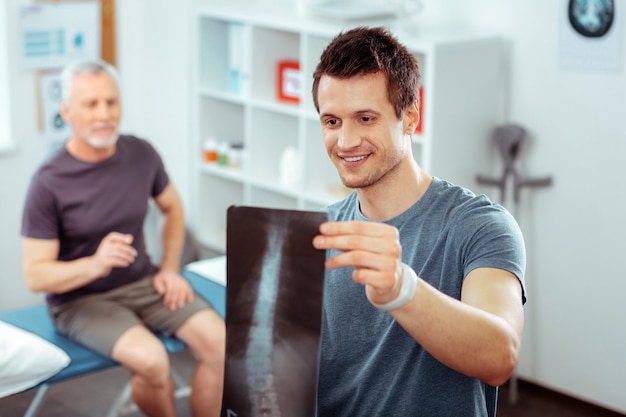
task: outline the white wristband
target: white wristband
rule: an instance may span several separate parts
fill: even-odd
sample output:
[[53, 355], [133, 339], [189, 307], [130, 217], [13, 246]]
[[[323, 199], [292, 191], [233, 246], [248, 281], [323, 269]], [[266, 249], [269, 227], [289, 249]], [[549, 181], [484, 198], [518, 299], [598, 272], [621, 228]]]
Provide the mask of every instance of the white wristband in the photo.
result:
[[414, 297], [417, 285], [417, 276], [411, 267], [403, 263], [402, 265], [403, 273], [399, 295], [396, 299], [384, 304], [378, 304], [369, 300], [372, 305], [381, 310], [392, 310], [403, 306], [409, 302]]

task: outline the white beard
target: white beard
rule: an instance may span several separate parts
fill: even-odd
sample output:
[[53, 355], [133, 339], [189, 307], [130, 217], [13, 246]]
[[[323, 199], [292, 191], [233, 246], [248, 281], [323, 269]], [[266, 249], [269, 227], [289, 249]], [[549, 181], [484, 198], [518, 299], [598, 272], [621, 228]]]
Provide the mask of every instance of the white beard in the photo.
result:
[[88, 136], [85, 140], [87, 144], [94, 148], [99, 149], [107, 149], [115, 145], [119, 138], [119, 134], [117, 132], [109, 138], [105, 139], [100, 138], [96, 138], [92, 136]]

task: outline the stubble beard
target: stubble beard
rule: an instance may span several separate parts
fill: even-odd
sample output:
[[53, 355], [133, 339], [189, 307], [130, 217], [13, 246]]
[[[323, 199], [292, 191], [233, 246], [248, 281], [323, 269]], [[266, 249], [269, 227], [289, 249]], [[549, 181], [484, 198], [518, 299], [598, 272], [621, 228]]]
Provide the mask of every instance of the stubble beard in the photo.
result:
[[351, 181], [348, 179], [348, 175], [343, 174], [339, 171], [340, 178], [343, 184], [347, 187], [353, 189], [362, 189], [374, 186], [374, 185], [386, 183], [390, 179], [395, 177], [402, 159], [398, 154], [395, 158], [389, 159], [386, 162], [385, 166], [376, 168], [373, 172], [368, 173], [364, 178], [357, 178]]

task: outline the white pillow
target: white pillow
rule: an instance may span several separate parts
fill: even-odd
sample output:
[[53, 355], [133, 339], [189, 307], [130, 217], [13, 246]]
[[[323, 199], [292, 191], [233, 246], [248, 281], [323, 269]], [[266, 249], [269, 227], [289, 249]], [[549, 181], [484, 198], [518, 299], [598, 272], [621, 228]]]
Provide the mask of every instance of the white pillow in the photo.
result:
[[61, 349], [41, 337], [0, 320], [0, 398], [25, 390], [47, 379], [67, 366], [70, 362], [69, 356]]

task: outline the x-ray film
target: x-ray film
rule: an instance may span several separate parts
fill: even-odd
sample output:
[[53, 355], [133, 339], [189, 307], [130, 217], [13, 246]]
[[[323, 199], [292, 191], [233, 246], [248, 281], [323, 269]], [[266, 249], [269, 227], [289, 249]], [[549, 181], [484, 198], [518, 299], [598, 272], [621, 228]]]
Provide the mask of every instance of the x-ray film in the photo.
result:
[[314, 249], [311, 241], [319, 232], [319, 225], [326, 220], [326, 214], [322, 212], [271, 209], [241, 206], [231, 206], [227, 214], [227, 242], [226, 357], [222, 417], [303, 417], [315, 415], [324, 271], [325, 251]]

